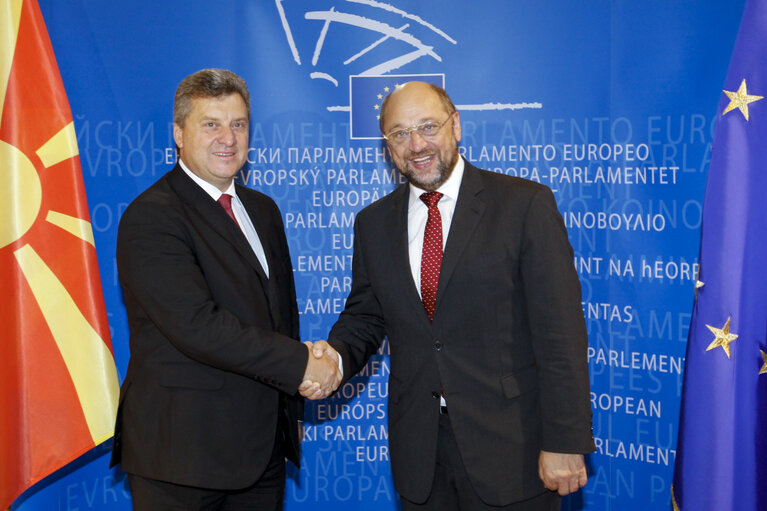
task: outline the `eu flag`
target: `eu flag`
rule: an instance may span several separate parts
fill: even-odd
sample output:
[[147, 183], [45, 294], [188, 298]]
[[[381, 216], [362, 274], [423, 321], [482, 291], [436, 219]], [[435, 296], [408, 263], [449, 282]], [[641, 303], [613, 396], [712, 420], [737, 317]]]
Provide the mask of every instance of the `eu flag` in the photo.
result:
[[767, 510], [767, 101], [761, 96], [767, 96], [767, 0], [749, 0], [746, 5], [719, 107], [703, 211], [700, 275], [688, 342], [677, 453], [673, 489], [674, 508], [683, 511], [742, 511]]
[[377, 76], [365, 75], [350, 76], [350, 102], [351, 110], [350, 114], [351, 134], [351, 139], [381, 139], [378, 116], [381, 103], [386, 96], [398, 86], [411, 81], [421, 81], [437, 85], [444, 88], [445, 84], [444, 74], [419, 74], [417, 75], [381, 75]]

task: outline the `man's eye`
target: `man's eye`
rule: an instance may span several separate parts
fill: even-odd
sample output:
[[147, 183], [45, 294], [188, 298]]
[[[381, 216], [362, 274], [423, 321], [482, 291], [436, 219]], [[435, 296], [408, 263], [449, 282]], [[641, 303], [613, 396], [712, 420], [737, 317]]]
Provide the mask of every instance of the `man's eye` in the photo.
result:
[[421, 131], [425, 133], [428, 133], [437, 129], [438, 125], [435, 123], [429, 123], [424, 125], [423, 125], [420, 130]]
[[408, 131], [404, 130], [399, 130], [401, 131], [396, 131], [393, 135], [394, 138], [401, 138], [399, 139], [405, 138], [409, 135]]

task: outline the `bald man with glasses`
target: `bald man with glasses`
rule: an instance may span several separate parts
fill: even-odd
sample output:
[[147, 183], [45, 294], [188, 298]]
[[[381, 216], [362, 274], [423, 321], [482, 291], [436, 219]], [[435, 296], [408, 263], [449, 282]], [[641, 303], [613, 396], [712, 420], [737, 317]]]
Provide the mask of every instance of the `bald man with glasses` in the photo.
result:
[[561, 496], [579, 490], [587, 480], [583, 454], [593, 451], [587, 358], [587, 339], [578, 278], [572, 263], [573, 252], [550, 189], [537, 183], [481, 170], [459, 157], [460, 116], [444, 89], [414, 81], [395, 90], [382, 104], [380, 126], [393, 160], [409, 183], [361, 211], [356, 217], [352, 288], [343, 311], [327, 339], [343, 358], [345, 379], [357, 373], [387, 335], [391, 346], [391, 371], [389, 383], [389, 438], [393, 476], [405, 510], [559, 510]]

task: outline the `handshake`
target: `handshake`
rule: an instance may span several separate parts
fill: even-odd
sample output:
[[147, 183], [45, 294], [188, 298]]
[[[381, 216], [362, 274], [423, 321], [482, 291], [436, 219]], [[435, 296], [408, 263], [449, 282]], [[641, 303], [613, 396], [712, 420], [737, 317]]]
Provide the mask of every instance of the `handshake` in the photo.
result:
[[310, 342], [304, 343], [309, 351], [309, 355], [303, 381], [297, 390], [304, 397], [311, 400], [322, 399], [328, 396], [338, 388], [342, 379], [342, 374], [338, 352], [325, 341], [318, 341], [314, 343]]

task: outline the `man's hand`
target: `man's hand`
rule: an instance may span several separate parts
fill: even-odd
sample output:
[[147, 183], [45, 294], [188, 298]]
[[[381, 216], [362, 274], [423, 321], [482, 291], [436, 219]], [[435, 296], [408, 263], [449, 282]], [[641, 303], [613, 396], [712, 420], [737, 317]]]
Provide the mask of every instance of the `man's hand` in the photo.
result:
[[337, 389], [342, 379], [338, 364], [338, 353], [325, 341], [319, 341], [315, 343], [307, 342], [305, 344], [310, 353], [304, 377], [304, 380], [298, 389], [300, 394], [306, 398], [313, 400], [325, 398]]
[[339, 359], [339, 355], [337, 351], [328, 343], [324, 339], [313, 343], [305, 343], [311, 346], [311, 351], [315, 358], [319, 359], [326, 354], [334, 360], [338, 365]]
[[[321, 399], [323, 393], [319, 383], [306, 379], [306, 371], [305, 373], [304, 379], [298, 389], [299, 393], [304, 397], [312, 400], [317, 399]], [[303, 343], [309, 350], [310, 354], [307, 363], [307, 372], [313, 354], [315, 358], [321, 358], [312, 350], [313, 346], [313, 343], [309, 341], [304, 341]]]
[[587, 483], [587, 474], [583, 454], [569, 454], [541, 451], [539, 458], [539, 476], [547, 489], [558, 492], [562, 496], [564, 496], [577, 491]]

